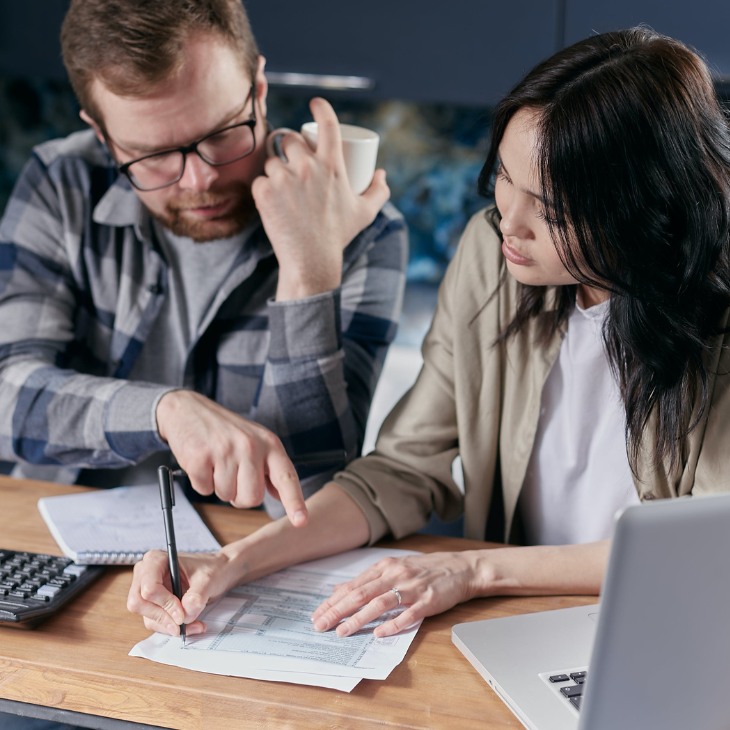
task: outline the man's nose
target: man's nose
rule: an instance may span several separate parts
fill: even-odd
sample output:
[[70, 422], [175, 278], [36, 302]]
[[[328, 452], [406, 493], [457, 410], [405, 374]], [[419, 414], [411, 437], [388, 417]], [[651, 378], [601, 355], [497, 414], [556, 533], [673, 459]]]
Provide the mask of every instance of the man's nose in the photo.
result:
[[182, 177], [178, 183], [179, 187], [197, 192], [202, 192], [207, 191], [219, 176], [218, 170], [201, 159], [197, 153], [193, 152], [187, 155], [185, 163], [185, 169]]

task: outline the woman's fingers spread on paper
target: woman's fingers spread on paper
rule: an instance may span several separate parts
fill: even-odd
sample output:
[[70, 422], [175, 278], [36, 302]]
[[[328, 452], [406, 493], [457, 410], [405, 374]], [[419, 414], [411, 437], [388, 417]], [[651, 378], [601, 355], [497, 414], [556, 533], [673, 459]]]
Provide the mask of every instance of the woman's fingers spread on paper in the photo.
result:
[[349, 582], [338, 586], [332, 597], [321, 604], [312, 616], [315, 629], [322, 631], [335, 628], [339, 636], [351, 635], [400, 605], [408, 608], [399, 615], [376, 627], [375, 635], [380, 637], [396, 633], [425, 617], [439, 613], [471, 597], [475, 580], [475, 562], [470, 553], [439, 553], [385, 559]]
[[[372, 601], [377, 599], [385, 594], [388, 588], [382, 578], [376, 578], [361, 586], [343, 585], [326, 601], [318, 607], [312, 616], [312, 620], [316, 629], [322, 631], [335, 627], [342, 619], [355, 613]], [[381, 613], [395, 607], [390, 606], [385, 608]], [[394, 593], [390, 596], [395, 598]]]
[[396, 594], [392, 591], [382, 592], [353, 614], [347, 619], [338, 624], [335, 631], [340, 637], [348, 636], [360, 630], [370, 622], [374, 621], [387, 612], [397, 608], [399, 604]]

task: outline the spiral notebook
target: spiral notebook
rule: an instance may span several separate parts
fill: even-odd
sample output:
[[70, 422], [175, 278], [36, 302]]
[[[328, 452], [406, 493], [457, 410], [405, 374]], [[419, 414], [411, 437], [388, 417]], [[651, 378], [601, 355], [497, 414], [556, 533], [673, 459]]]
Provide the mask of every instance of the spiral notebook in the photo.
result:
[[[43, 498], [38, 501], [39, 511], [62, 552], [79, 564], [131, 564], [141, 560], [145, 552], [152, 549], [166, 550], [166, 540], [158, 485], [142, 485]], [[179, 487], [175, 484], [175, 505], [173, 511], [177, 549], [181, 552], [214, 552], [221, 547]]]

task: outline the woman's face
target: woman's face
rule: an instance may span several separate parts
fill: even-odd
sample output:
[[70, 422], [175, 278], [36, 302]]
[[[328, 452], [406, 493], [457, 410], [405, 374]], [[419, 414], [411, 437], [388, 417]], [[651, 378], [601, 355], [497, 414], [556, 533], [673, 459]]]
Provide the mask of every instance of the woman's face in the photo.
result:
[[562, 263], [550, 235], [546, 218], [550, 216], [550, 210], [541, 196], [536, 163], [537, 137], [536, 116], [534, 110], [522, 109], [512, 117], [505, 130], [499, 149], [500, 162], [495, 187], [496, 204], [501, 216], [500, 228], [503, 238], [502, 249], [506, 259], [509, 272], [521, 283], [534, 286], [576, 284], [575, 280]]

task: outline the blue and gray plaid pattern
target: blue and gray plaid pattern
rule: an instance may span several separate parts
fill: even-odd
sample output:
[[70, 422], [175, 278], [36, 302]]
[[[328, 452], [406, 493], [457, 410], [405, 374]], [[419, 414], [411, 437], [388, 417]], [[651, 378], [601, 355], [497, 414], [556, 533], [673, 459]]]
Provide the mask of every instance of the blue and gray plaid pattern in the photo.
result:
[[90, 130], [38, 146], [18, 181], [0, 225], [0, 459], [17, 464], [12, 473], [73, 483], [81, 468], [122, 468], [168, 448], [156, 431], [155, 409], [163, 394], [180, 387], [196, 390], [226, 407], [277, 432], [290, 454], [343, 448], [351, 459], [360, 451], [370, 402], [388, 346], [394, 337], [401, 308], [407, 252], [407, 229], [401, 216], [390, 203], [346, 248], [342, 285], [338, 290], [302, 300], [274, 303], [279, 265], [260, 224], [246, 241], [223, 282], [184, 363], [172, 364], [161, 383], [134, 382], [127, 379], [166, 296], [167, 264], [156, 242], [149, 214]]

